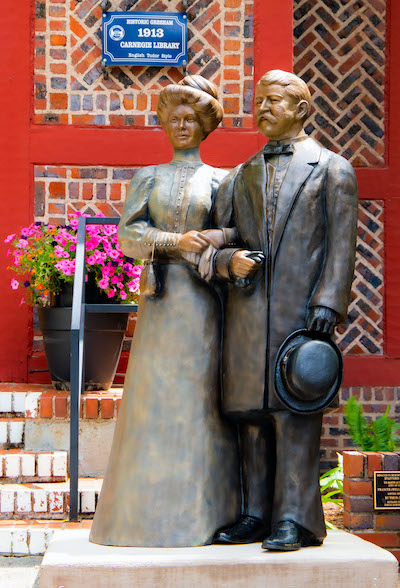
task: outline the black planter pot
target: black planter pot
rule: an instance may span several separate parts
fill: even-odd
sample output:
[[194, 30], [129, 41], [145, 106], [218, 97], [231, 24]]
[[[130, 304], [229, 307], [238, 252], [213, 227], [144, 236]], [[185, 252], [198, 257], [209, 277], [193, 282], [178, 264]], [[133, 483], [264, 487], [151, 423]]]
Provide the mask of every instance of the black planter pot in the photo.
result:
[[[85, 391], [107, 390], [111, 385], [114, 378], [121, 352], [128, 321], [129, 313], [111, 313], [87, 313], [85, 321], [85, 348], [84, 353]], [[51, 306], [38, 308], [39, 325], [42, 332], [45, 352], [53, 385], [57, 390], [70, 390], [70, 342], [72, 287], [68, 289], [69, 283], [65, 291], [51, 300], [52, 304], [69, 303], [71, 306]], [[101, 296], [90, 296], [90, 302], [97, 303], [104, 302]]]

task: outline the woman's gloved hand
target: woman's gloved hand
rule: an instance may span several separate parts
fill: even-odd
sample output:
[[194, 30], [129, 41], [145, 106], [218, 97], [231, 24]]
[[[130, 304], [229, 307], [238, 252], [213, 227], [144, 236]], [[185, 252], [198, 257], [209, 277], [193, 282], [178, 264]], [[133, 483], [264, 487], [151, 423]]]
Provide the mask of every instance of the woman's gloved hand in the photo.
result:
[[201, 253], [210, 243], [207, 237], [198, 231], [193, 230], [188, 232], [181, 235], [180, 236], [177, 243], [177, 248], [178, 252], [183, 253]]

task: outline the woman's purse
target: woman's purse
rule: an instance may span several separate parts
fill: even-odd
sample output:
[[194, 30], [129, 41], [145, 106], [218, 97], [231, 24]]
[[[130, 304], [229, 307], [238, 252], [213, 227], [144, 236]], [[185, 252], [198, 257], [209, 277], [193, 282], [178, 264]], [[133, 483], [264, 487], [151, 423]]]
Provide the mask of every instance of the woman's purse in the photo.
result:
[[153, 244], [151, 259], [145, 261], [145, 264], [140, 276], [140, 295], [148, 296], [153, 299], [160, 295], [162, 287], [160, 272], [160, 268], [154, 261], [155, 241]]

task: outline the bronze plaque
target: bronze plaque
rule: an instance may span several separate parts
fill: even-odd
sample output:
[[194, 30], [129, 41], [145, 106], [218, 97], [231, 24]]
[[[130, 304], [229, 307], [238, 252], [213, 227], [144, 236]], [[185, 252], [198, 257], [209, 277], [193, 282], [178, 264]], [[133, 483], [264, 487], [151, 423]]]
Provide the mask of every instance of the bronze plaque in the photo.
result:
[[400, 471], [374, 471], [374, 508], [379, 510], [388, 509], [392, 510], [396, 509], [400, 509]]

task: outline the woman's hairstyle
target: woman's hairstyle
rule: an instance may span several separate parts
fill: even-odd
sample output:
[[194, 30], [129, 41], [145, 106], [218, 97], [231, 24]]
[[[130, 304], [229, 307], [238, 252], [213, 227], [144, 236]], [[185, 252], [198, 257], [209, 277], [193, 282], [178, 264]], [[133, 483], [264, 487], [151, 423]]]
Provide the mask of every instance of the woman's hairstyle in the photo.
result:
[[308, 118], [311, 110], [311, 94], [305, 82], [299, 77], [292, 73], [280, 70], [271, 70], [262, 76], [257, 85], [267, 85], [276, 84], [285, 87], [287, 92], [295, 101], [299, 102], [303, 100], [307, 102], [308, 107], [302, 118], [303, 122]]
[[222, 107], [218, 100], [218, 94], [216, 85], [199, 75], [192, 76], [187, 76], [177, 84], [172, 84], [165, 87], [160, 94], [157, 106], [157, 114], [162, 126], [165, 127], [167, 122], [170, 110], [182, 104], [187, 104], [195, 111], [199, 118], [203, 131], [203, 140], [218, 126], [222, 119], [224, 112]]

